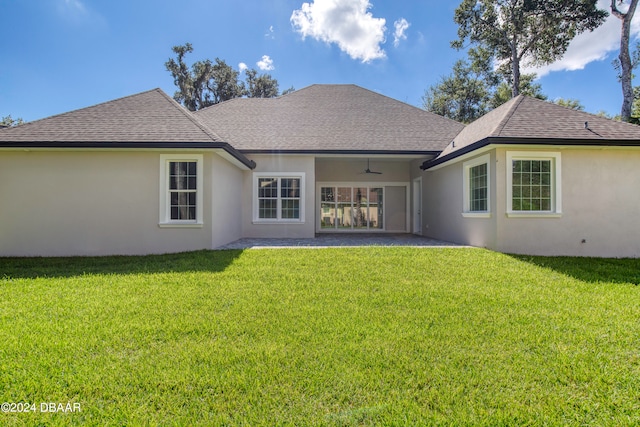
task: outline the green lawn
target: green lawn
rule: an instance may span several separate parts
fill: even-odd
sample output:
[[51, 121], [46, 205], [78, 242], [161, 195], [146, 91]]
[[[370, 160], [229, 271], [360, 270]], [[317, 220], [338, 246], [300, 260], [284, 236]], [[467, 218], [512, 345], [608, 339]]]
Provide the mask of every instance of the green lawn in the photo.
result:
[[[0, 402], [35, 402], [35, 413], [0, 413], [0, 425], [296, 425], [360, 426], [365, 425], [487, 425], [640, 425], [640, 260], [515, 257], [479, 249], [459, 248], [430, 249], [369, 247], [358, 248], [209, 251], [163, 256], [135, 257], [27, 259], [0, 259]], [[80, 412], [41, 412], [43, 402], [80, 404]]]

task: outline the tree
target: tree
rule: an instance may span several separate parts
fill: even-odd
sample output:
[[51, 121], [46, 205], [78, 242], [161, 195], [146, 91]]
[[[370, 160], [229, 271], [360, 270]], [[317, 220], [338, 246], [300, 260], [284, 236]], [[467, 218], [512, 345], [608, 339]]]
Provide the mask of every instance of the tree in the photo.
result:
[[632, 84], [632, 71], [637, 65], [637, 54], [636, 61], [632, 60], [629, 48], [630, 32], [631, 22], [639, 0], [630, 0], [629, 6], [626, 12], [623, 12], [617, 7], [625, 2], [621, 0], [611, 0], [611, 8], [612, 14], [621, 20], [621, 27], [620, 50], [618, 59], [619, 71], [619, 78], [622, 86], [623, 100], [621, 110], [621, 117], [623, 121], [629, 122], [631, 119], [634, 100], [634, 92]]
[[11, 127], [23, 124], [24, 122], [22, 118], [13, 119], [10, 114], [7, 116], [3, 117], [0, 121], [0, 128], [9, 127]]
[[274, 79], [268, 73], [261, 76], [257, 76], [257, 72], [255, 69], [251, 69], [246, 71], [247, 95], [251, 98], [270, 98], [278, 96], [279, 89], [278, 82]]
[[570, 99], [558, 98], [554, 100], [555, 104], [579, 111], [584, 111], [584, 107], [580, 102], [579, 100], [575, 99]]
[[166, 69], [173, 75], [174, 83], [178, 89], [174, 94], [174, 99], [191, 111], [198, 110], [198, 102], [202, 103], [202, 99], [194, 93], [195, 89], [194, 79], [190, 70], [183, 60], [185, 54], [193, 51], [191, 43], [187, 43], [183, 46], [174, 46], [172, 49], [177, 56], [177, 60], [169, 59], [165, 64]]
[[[493, 69], [491, 57], [487, 51], [481, 48], [469, 49], [469, 60], [460, 60], [456, 62], [450, 75], [441, 78], [439, 83], [429, 88], [422, 97], [424, 109], [460, 122], [469, 123], [511, 99], [511, 87], [507, 77]], [[534, 82], [536, 74], [526, 74], [521, 76], [519, 90], [523, 94], [546, 100], [546, 96], [542, 93], [540, 84]]]
[[190, 111], [194, 111], [228, 100], [244, 96], [253, 97], [273, 97], [278, 96], [278, 82], [269, 75], [258, 76], [255, 70], [247, 71], [247, 88], [244, 82], [239, 80], [240, 72], [234, 69], [223, 60], [216, 58], [214, 63], [210, 60], [196, 61], [189, 67], [184, 60], [185, 54], [193, 52], [193, 47], [189, 42], [184, 45], [174, 46], [171, 50], [176, 54], [176, 58], [170, 58], [165, 64], [166, 69], [171, 73], [177, 88], [173, 98]]
[[[542, 93], [542, 88], [540, 84], [534, 82], [536, 78], [536, 74], [524, 74], [520, 76], [519, 87], [518, 93], [539, 99], [546, 100], [547, 96]], [[490, 109], [496, 108], [508, 101], [512, 98], [512, 88], [511, 83], [506, 78], [496, 86], [489, 102]]]
[[465, 60], [459, 60], [454, 65], [451, 75], [441, 78], [439, 83], [429, 88], [423, 96], [423, 109], [463, 123], [469, 123], [486, 113], [488, 110], [489, 88], [485, 80], [470, 63]]
[[451, 43], [454, 48], [463, 49], [466, 40], [473, 44], [483, 47], [489, 51], [496, 62], [501, 65], [501, 73], [510, 77], [512, 98], [520, 94], [521, 65], [543, 65], [548, 64], [562, 57], [572, 39], [577, 35], [587, 30], [592, 30], [599, 26], [607, 16], [607, 12], [597, 9], [595, 0], [463, 0], [456, 10], [454, 20], [458, 25], [458, 40]]
[[292, 86], [289, 88], [284, 90], [281, 94], [281, 95], [285, 95], [295, 92], [295, 88]]
[[224, 61], [216, 57], [215, 64], [211, 68], [211, 73], [207, 83], [207, 87], [212, 95], [212, 104], [216, 104], [221, 102], [240, 97], [245, 96], [246, 92], [244, 84], [238, 80], [240, 73], [235, 70]]

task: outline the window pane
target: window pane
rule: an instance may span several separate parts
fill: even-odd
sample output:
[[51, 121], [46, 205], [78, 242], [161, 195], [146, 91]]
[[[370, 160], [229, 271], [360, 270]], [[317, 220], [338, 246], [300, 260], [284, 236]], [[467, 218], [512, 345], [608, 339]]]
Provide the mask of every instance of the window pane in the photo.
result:
[[292, 198], [300, 198], [300, 179], [296, 178], [281, 178], [281, 197]]
[[341, 188], [337, 188], [338, 197], [337, 201], [340, 202], [351, 202], [351, 199], [352, 191], [351, 187], [343, 187]]
[[[513, 160], [512, 189], [512, 209], [515, 211], [551, 211], [551, 160]], [[522, 174], [514, 171], [523, 170]]]
[[[472, 212], [481, 212], [488, 210], [487, 190], [488, 186], [487, 164], [485, 163], [469, 168], [469, 210]], [[514, 173], [514, 175], [521, 175], [518, 173]]]
[[258, 178], [258, 198], [277, 198], [277, 187], [278, 183], [277, 178]]
[[196, 177], [194, 176], [189, 176], [187, 179], [187, 189], [195, 190], [196, 188]]
[[321, 201], [324, 202], [332, 202], [335, 200], [334, 195], [335, 189], [332, 187], [322, 187], [321, 190]]
[[518, 161], [513, 161], [513, 163], [512, 168], [514, 173], [518, 173], [522, 171], [522, 162]]
[[522, 210], [522, 206], [521, 199], [519, 198], [513, 198], [512, 203], [512, 208], [515, 212], [516, 211]]
[[551, 169], [551, 161], [547, 160], [545, 161], [541, 161], [541, 171], [546, 173], [550, 173]]
[[170, 172], [169, 175], [169, 188], [173, 190], [191, 189], [196, 190], [197, 162], [170, 162], [169, 167]]
[[531, 164], [531, 171], [534, 172], [540, 172], [540, 161], [532, 161]]
[[290, 199], [282, 201], [282, 211], [281, 218], [286, 219], [298, 219], [300, 216], [299, 208], [300, 204], [300, 200], [293, 200]]
[[335, 228], [336, 223], [335, 220], [335, 203], [321, 203], [321, 228]]
[[383, 229], [383, 188], [371, 188], [369, 192], [369, 228]]
[[264, 219], [277, 219], [277, 199], [260, 199], [259, 202], [259, 218]]
[[368, 214], [368, 202], [367, 197], [368, 193], [367, 188], [358, 187], [353, 189], [354, 198], [353, 205], [353, 224], [354, 228], [367, 228]]
[[539, 185], [541, 182], [541, 178], [539, 173], [532, 173], [531, 176], [531, 184], [534, 185]]
[[195, 191], [175, 191], [170, 193], [170, 204], [171, 220], [196, 220], [196, 205], [197, 195]]
[[351, 228], [352, 224], [352, 207], [350, 202], [348, 203], [337, 203], [337, 228]]

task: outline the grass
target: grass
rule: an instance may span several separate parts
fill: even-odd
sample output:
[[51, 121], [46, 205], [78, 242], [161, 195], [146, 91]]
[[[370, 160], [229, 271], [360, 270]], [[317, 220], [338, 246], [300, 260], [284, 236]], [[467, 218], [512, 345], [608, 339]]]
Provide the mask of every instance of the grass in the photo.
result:
[[373, 247], [293, 250], [206, 251], [164, 256], [134, 257], [27, 259], [0, 258], [0, 402], [80, 403], [80, 413], [0, 413], [1, 425], [292, 425], [345, 426], [390, 425], [496, 426], [505, 425], [640, 425], [640, 260], [611, 260], [515, 257], [479, 249], [457, 248], [430, 249]]

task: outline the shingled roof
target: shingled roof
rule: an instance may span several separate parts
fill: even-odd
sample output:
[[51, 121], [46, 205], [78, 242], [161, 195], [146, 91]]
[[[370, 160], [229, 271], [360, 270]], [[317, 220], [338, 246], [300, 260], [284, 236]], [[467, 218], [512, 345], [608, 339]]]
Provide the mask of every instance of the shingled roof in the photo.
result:
[[159, 89], [155, 89], [133, 95], [9, 128], [0, 129], [0, 147], [39, 147], [51, 148], [56, 147], [159, 148], [203, 148], [222, 149], [241, 163], [250, 168], [256, 165], [233, 148], [200, 122], [190, 113]]
[[523, 95], [519, 95], [468, 125], [456, 136], [437, 158], [430, 162], [425, 162], [422, 168], [429, 168], [489, 144], [529, 144], [572, 145], [614, 145], [627, 146], [640, 145], [640, 126], [616, 121]]
[[278, 98], [262, 99], [234, 99], [207, 108], [194, 113], [199, 119], [237, 149], [255, 152], [346, 152], [351, 151], [412, 153], [439, 152], [463, 129], [464, 125], [354, 85], [313, 85]]
[[129, 143], [133, 142], [144, 143], [186, 143], [191, 142], [208, 143], [222, 141], [219, 137], [200, 123], [188, 112], [158, 88], [148, 91], [28, 123], [0, 131], [0, 142], [92, 142]]

